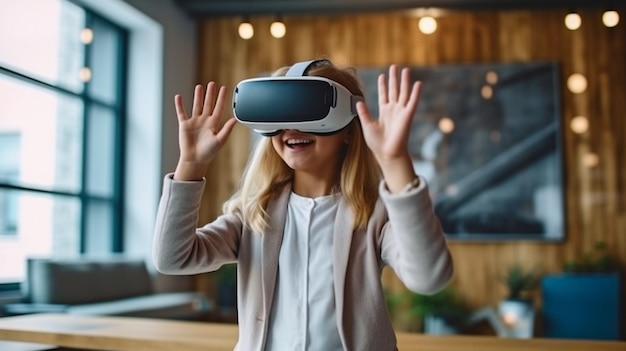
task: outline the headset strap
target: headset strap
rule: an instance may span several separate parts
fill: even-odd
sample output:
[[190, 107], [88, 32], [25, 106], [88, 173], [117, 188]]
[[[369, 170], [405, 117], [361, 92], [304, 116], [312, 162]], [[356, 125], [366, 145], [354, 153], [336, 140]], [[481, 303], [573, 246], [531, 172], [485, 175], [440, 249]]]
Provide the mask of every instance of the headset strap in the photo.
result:
[[286, 76], [305, 76], [305, 74], [310, 67], [315, 63], [329, 61], [325, 59], [315, 59], [313, 60], [312, 60], [300, 62], [293, 64], [285, 75]]

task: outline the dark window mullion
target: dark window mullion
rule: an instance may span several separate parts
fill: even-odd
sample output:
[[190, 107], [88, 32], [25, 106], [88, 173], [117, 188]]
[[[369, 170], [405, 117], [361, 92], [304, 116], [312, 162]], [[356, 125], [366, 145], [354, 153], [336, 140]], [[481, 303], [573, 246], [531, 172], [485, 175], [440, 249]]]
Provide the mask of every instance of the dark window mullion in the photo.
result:
[[114, 222], [112, 227], [113, 231], [112, 236], [113, 252], [124, 252], [124, 219], [123, 215], [124, 211], [123, 201], [124, 197], [124, 173], [126, 156], [126, 94], [127, 60], [128, 36], [127, 32], [120, 29], [120, 39], [118, 43], [118, 54], [117, 59], [120, 63], [116, 78], [117, 94], [116, 102], [118, 103], [115, 115], [117, 119], [116, 128], [116, 132], [115, 149], [114, 153], [118, 160], [114, 174]]
[[116, 112], [120, 110], [120, 105], [105, 102], [97, 98], [91, 97], [84, 92], [78, 93], [67, 89], [23, 74], [6, 67], [0, 66], [0, 75], [5, 75], [16, 79], [31, 84], [62, 94], [88, 101], [93, 105], [110, 109], [114, 109]]
[[74, 197], [79, 197], [80, 193], [71, 192], [65, 191], [52, 190], [39, 188], [29, 187], [8, 183], [0, 183], [0, 189], [6, 189], [19, 191], [32, 192], [41, 194], [45, 194], [57, 196]]
[[[91, 111], [91, 99], [88, 98], [89, 94], [89, 87], [90, 81], [86, 81], [81, 96], [83, 104], [83, 120], [82, 143], [83, 147], [81, 160], [82, 164], [81, 182], [80, 193], [80, 207], [81, 211], [80, 222], [80, 254], [85, 253], [87, 248], [88, 209], [89, 203], [89, 197], [87, 193], [88, 166], [89, 148], [88, 137], [90, 120], [89, 116]], [[84, 63], [83, 67], [93, 68], [90, 66], [91, 50], [93, 43], [84, 46]], [[86, 10], [85, 17], [85, 28], [93, 28], [92, 23], [92, 17], [90, 12]]]
[[63, 94], [75, 97], [81, 97], [81, 94], [57, 85], [54, 85], [38, 79], [13, 70], [3, 66], [0, 66], [0, 73], [5, 75], [27, 83], [36, 85], [39, 87], [43, 88]]

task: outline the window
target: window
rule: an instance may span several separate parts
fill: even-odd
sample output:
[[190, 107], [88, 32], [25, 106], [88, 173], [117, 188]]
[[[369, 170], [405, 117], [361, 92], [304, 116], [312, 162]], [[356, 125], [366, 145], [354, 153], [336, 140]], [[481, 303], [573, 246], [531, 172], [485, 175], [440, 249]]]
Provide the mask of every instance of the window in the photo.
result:
[[[20, 137], [19, 133], [4, 133], [0, 135], [0, 179], [4, 179], [15, 182], [18, 178], [19, 164]], [[17, 199], [14, 194], [4, 192], [0, 192], [0, 235], [17, 235]]]
[[0, 106], [0, 258], [0, 284], [20, 282], [25, 278], [25, 258], [32, 256], [68, 256], [83, 253], [122, 252], [122, 206], [124, 150], [125, 76], [127, 37], [126, 31], [100, 16], [67, 0], [23, 0], [0, 5], [0, 92], [2, 99]]

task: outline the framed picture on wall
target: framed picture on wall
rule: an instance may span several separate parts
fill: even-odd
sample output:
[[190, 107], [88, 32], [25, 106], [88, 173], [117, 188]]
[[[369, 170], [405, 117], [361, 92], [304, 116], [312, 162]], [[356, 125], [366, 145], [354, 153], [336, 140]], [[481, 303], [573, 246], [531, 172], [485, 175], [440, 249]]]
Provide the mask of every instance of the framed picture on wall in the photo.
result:
[[[436, 212], [449, 240], [534, 240], [561, 241], [565, 234], [564, 191], [562, 170], [560, 92], [558, 65], [549, 61], [515, 64], [472, 64], [412, 67], [412, 78], [423, 82], [420, 104], [411, 129], [410, 149], [415, 171], [427, 180]], [[358, 72], [366, 90], [366, 101], [377, 117], [377, 78], [380, 73], [387, 73], [387, 67], [359, 68]]]

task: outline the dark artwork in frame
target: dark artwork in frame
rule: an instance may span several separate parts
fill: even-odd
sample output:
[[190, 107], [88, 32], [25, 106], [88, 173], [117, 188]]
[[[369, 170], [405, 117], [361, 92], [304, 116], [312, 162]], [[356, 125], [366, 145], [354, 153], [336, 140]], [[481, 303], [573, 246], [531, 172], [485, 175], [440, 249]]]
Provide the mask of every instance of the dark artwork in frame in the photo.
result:
[[[511, 63], [493, 63], [411, 67], [412, 80], [419, 80], [423, 83], [419, 107], [412, 125], [409, 144], [415, 171], [427, 180], [436, 211], [447, 237], [451, 240], [477, 240], [481, 241], [522, 240], [558, 241], [564, 240], [564, 202], [561, 145], [559, 65], [551, 62]], [[387, 67], [357, 69], [366, 91], [366, 100], [374, 116], [378, 116], [377, 78], [380, 73], [387, 73]]]

